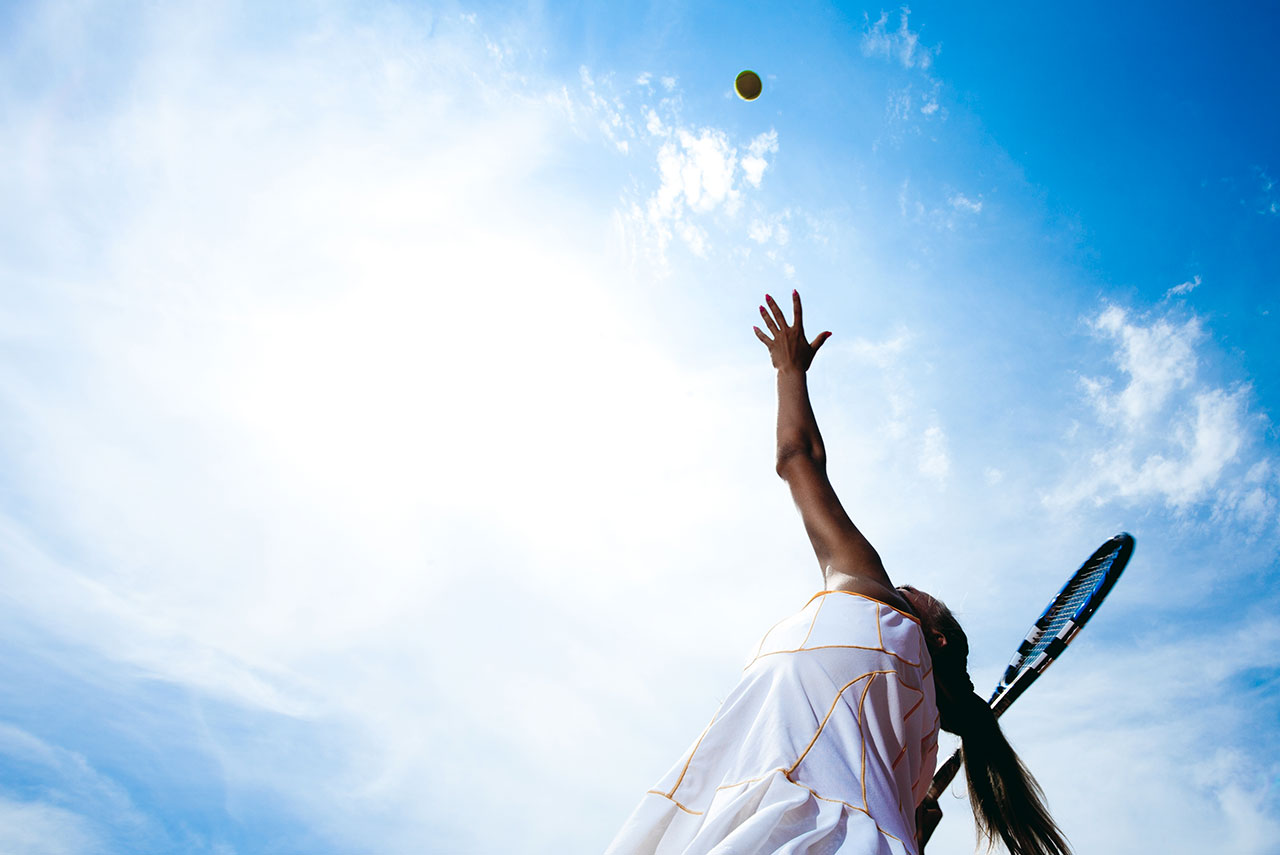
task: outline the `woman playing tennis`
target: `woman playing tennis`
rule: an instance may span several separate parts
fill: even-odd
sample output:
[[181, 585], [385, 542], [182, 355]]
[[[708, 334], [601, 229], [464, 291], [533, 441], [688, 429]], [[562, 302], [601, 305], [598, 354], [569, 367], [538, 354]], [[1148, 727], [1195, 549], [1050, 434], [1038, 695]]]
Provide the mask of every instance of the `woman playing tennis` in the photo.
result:
[[968, 639], [950, 611], [939, 600], [908, 586], [894, 586], [876, 551], [847, 516], [827, 477], [825, 451], [808, 396], [806, 373], [829, 332], [809, 342], [803, 332], [800, 295], [793, 292], [793, 325], [769, 295], [760, 310], [769, 334], [755, 328], [778, 372], [777, 472], [790, 488], [823, 572], [824, 586], [799, 612], [768, 630], [736, 686], [697, 741], [644, 798], [607, 850], [607, 855], [716, 855], [917, 853], [942, 814], [927, 793], [936, 762], [938, 727], [961, 736], [971, 800], [979, 830], [989, 841], [998, 836], [1014, 855], [1066, 855], [1068, 846], [1043, 805], [1039, 789], [1005, 739], [986, 702], [975, 693], [967, 672]]

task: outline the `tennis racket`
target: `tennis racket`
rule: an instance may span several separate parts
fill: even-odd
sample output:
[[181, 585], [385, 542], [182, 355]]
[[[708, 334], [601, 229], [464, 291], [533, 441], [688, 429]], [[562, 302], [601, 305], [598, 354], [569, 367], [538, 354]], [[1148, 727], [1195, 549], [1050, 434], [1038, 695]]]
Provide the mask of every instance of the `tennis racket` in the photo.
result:
[[[1019, 647], [988, 702], [996, 717], [1000, 716], [1062, 653], [1092, 616], [1121, 575], [1134, 550], [1134, 538], [1123, 532], [1108, 540], [1074, 573], [1037, 620]], [[955, 777], [962, 762], [961, 751], [957, 750], [934, 774], [928, 797], [936, 800]], [[931, 829], [920, 842], [927, 842]]]

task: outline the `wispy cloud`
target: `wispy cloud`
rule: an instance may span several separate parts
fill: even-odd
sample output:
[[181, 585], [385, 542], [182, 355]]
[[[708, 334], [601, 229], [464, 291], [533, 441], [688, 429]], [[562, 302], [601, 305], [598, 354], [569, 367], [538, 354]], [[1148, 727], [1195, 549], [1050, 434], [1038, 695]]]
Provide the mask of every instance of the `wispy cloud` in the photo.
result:
[[921, 450], [918, 461], [918, 468], [921, 473], [931, 478], [941, 485], [945, 483], [950, 470], [950, 459], [948, 455], [946, 435], [938, 425], [930, 425], [923, 433]]
[[1088, 434], [1097, 445], [1082, 451], [1081, 469], [1050, 494], [1047, 500], [1053, 505], [1158, 499], [1180, 512], [1200, 505], [1218, 514], [1228, 513], [1255, 527], [1275, 523], [1276, 493], [1271, 460], [1258, 447], [1267, 418], [1253, 410], [1252, 388], [1245, 382], [1221, 386], [1199, 377], [1200, 351], [1207, 341], [1201, 320], [1195, 316], [1179, 321], [1168, 315], [1149, 319], [1134, 318], [1120, 306], [1107, 305], [1089, 322], [1097, 337], [1115, 347], [1110, 358], [1119, 374], [1081, 378], [1081, 385], [1102, 432]]
[[1118, 306], [1108, 306], [1092, 322], [1093, 330], [1117, 345], [1112, 360], [1129, 381], [1115, 396], [1107, 394], [1110, 378], [1083, 378], [1095, 411], [1105, 420], [1120, 420], [1130, 429], [1144, 426], [1152, 415], [1162, 410], [1176, 391], [1186, 389], [1195, 379], [1198, 361], [1195, 349], [1203, 337], [1200, 320], [1194, 316], [1179, 326], [1164, 317], [1146, 326], [1131, 322], [1127, 313]]
[[861, 41], [863, 56], [887, 60], [895, 63], [915, 77], [914, 81], [892, 88], [888, 96], [886, 111], [891, 124], [903, 128], [911, 128], [916, 119], [946, 119], [946, 111], [940, 105], [941, 83], [930, 74], [929, 69], [940, 50], [939, 46], [926, 46], [921, 43], [919, 32], [911, 30], [908, 22], [910, 10], [904, 7], [900, 12], [897, 29], [890, 27], [890, 15], [884, 11], [874, 22], [864, 13], [865, 24]]
[[[27, 795], [24, 800], [0, 796], [0, 849], [7, 853], [95, 853], [112, 851], [121, 846], [135, 846], [137, 851], [156, 852], [173, 843], [160, 825], [138, 809], [125, 788], [94, 768], [83, 755], [49, 743], [21, 729], [0, 722], [0, 759], [10, 782], [20, 776], [19, 791]], [[197, 839], [192, 838], [193, 851], [204, 850]]]
[[[597, 128], [622, 154], [630, 152], [630, 142], [637, 134], [632, 115], [618, 95], [607, 96], [603, 93], [587, 67], [582, 66], [579, 71], [580, 79], [589, 107], [596, 117]], [[644, 74], [636, 82], [640, 87], [649, 88], [650, 75]], [[661, 132], [660, 126], [655, 130], [653, 123], [657, 115], [650, 111], [650, 123], [648, 127], [651, 133]]]
[[1259, 206], [1259, 213], [1269, 216], [1280, 215], [1280, 194], [1277, 190], [1277, 183], [1267, 172], [1259, 168], [1255, 170], [1259, 186], [1261, 200]]
[[1168, 289], [1164, 295], [1165, 299], [1177, 296], [1188, 294], [1200, 286], [1201, 282], [1201, 276], [1195, 275], [1191, 280], [1185, 281]]
[[63, 807], [43, 801], [18, 801], [0, 797], [0, 849], [11, 855], [83, 855], [108, 851], [104, 842], [95, 835], [91, 823], [82, 816]]
[[854, 375], [864, 374], [867, 365], [874, 366], [880, 382], [877, 394], [863, 399], [868, 411], [879, 414], [879, 425], [882, 437], [890, 439], [901, 459], [914, 461], [916, 474], [931, 488], [946, 487], [952, 465], [948, 437], [936, 411], [922, 404], [917, 398], [912, 377], [914, 372], [922, 370], [917, 355], [910, 352], [914, 336], [908, 329], [900, 328], [890, 336], [878, 341], [859, 337], [848, 343], [833, 341], [824, 346], [840, 363], [827, 370]]
[[904, 178], [898, 188], [897, 199], [899, 211], [903, 218], [909, 221], [942, 230], [953, 231], [960, 227], [973, 224], [985, 205], [981, 195], [972, 196], [962, 192], [953, 191], [927, 195], [911, 182], [911, 178]]
[[[638, 189], [625, 199], [619, 214], [635, 239], [649, 251], [660, 272], [668, 265], [667, 249], [676, 239], [697, 257], [706, 257], [714, 243], [712, 231], [763, 243], [761, 216], [777, 222], [781, 216], [754, 205], [755, 220], [742, 224], [740, 215], [747, 195], [760, 188], [779, 146], [778, 131], [771, 129], [744, 141], [734, 141], [724, 129], [687, 123], [682, 118], [682, 101], [674, 79], [663, 79], [663, 92], [655, 93], [651, 84], [652, 74], [641, 75], [636, 88], [619, 89], [611, 77], [598, 80], [584, 66], [580, 73], [588, 113], [595, 115], [598, 130], [619, 152], [639, 158], [652, 157], [652, 172], [633, 175]], [[785, 265], [776, 247], [771, 252], [774, 259]], [[770, 226], [770, 235], [776, 237], [784, 233]]]
[[[1239, 684], [1259, 672], [1271, 673], [1277, 663], [1270, 646], [1257, 662], [1221, 655], [1224, 649], [1274, 644], [1279, 626], [1273, 616], [1242, 615], [1232, 628], [1206, 624], [1192, 633], [1134, 627], [1124, 644], [1103, 646], [1086, 640], [1047, 675], [1002, 718], [1002, 726], [1043, 787], [1052, 810], [1078, 851], [1143, 851], [1155, 843], [1170, 851], [1206, 851], [1228, 844], [1232, 852], [1272, 853], [1278, 826], [1275, 816], [1276, 736], [1271, 721], [1277, 712], [1274, 702], [1252, 692], [1242, 704]], [[963, 785], [958, 785], [941, 803], [949, 819], [939, 827], [938, 842], [958, 847], [972, 846], [972, 829], [954, 820], [968, 813]], [[1158, 830], [1135, 823], [1132, 793], [1141, 791], [1152, 806], [1151, 816], [1161, 818]], [[1107, 768], [1089, 788], [1080, 788], [1080, 775]], [[1195, 711], [1187, 716], [1170, 712], [1183, 709]], [[993, 675], [1004, 664], [992, 660]]]
[[678, 128], [665, 133], [660, 127], [659, 131], [666, 139], [657, 152], [657, 168], [661, 183], [644, 205], [644, 222], [655, 234], [659, 255], [664, 252], [673, 235], [679, 236], [697, 256], [706, 256], [708, 239], [700, 217], [719, 210], [731, 217], [737, 214], [742, 204], [742, 182], [759, 187], [768, 162], [763, 156], [777, 151], [776, 133], [770, 132], [751, 141], [747, 153], [742, 157], [723, 131], [706, 127], [695, 131]]
[[872, 22], [868, 14], [863, 16], [866, 24], [861, 41], [862, 52], [865, 56], [892, 59], [908, 69], [915, 68], [928, 69], [939, 50], [937, 46], [928, 47], [921, 44], [919, 33], [910, 29], [908, 21], [910, 10], [903, 8], [900, 12], [898, 26], [894, 29], [890, 28], [888, 12], [882, 12], [877, 20]]
[[948, 200], [951, 206], [956, 210], [974, 214], [980, 213], [983, 206], [981, 199], [973, 200], [963, 194], [958, 193], [951, 195]]
[[[1269, 784], [1280, 770], [1274, 752], [1276, 735], [1268, 722], [1276, 714], [1275, 704], [1254, 696], [1259, 705], [1239, 703], [1240, 684], [1260, 669], [1268, 671], [1278, 664], [1273, 652], [1262, 653], [1255, 662], [1220, 655], [1224, 648], [1275, 644], [1280, 625], [1273, 617], [1255, 611], [1240, 615], [1236, 624], [1223, 627], [1206, 614], [1204, 623], [1177, 633], [1164, 629], [1134, 629], [1139, 643], [1070, 651], [1070, 657], [1084, 656], [1070, 665], [1081, 678], [1065, 682], [1048, 678], [1024, 710], [1013, 709], [1005, 721], [1021, 744], [1055, 748], [1074, 759], [1071, 768], [1035, 767], [1053, 802], [1090, 821], [1069, 828], [1073, 843], [1081, 852], [1117, 846], [1124, 850], [1143, 849], [1153, 831], [1136, 827], [1124, 810], [1129, 791], [1140, 789], [1169, 811], [1159, 834], [1163, 846], [1190, 850], [1213, 849], [1230, 840], [1230, 850], [1262, 854], [1274, 849], [1274, 796]], [[1086, 793], [1077, 788], [1078, 770], [1102, 766], [1114, 770]], [[1152, 714], [1155, 710], [1195, 709], [1191, 716]], [[1157, 753], [1149, 749], [1154, 741], [1166, 747]]]
[[778, 138], [776, 130], [771, 130], [752, 139], [747, 148], [747, 154], [742, 157], [742, 167], [746, 181], [756, 187], [760, 186], [765, 170], [770, 165], [765, 155], [776, 154], [778, 150]]

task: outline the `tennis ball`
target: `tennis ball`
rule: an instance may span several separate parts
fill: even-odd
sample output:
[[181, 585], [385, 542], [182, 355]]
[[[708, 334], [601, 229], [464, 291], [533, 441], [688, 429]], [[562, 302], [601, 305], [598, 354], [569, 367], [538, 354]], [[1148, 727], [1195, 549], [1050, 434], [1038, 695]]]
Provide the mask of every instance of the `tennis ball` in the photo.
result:
[[735, 80], [735, 91], [743, 100], [752, 101], [759, 97], [762, 92], [762, 81], [757, 73], [748, 69], [738, 74]]

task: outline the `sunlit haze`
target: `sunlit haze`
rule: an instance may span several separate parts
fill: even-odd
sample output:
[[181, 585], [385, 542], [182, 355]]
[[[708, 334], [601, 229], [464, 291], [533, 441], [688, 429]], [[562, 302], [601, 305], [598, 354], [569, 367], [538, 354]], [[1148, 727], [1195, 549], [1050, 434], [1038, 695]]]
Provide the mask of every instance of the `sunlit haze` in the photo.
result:
[[[952, 605], [969, 633], [978, 690], [993, 685], [1028, 626], [1068, 574], [1111, 534], [1132, 532], [1136, 558], [1090, 628], [1003, 721], [1077, 852], [1275, 853], [1280, 834], [1280, 441], [1276, 436], [1280, 234], [1277, 14], [1257, 7], [1075, 4], [1065, 9], [706, 3], [9, 3], [0, 8], [0, 722], [0, 852], [34, 853], [596, 853], [710, 718], [764, 631], [822, 589], [819, 568], [774, 461], [775, 385], [756, 306], [800, 290], [809, 336], [830, 330], [809, 377], [835, 489], [898, 583], [913, 583]], [[974, 828], [957, 782], [929, 851], [970, 852]], [[737, 98], [733, 79], [749, 67], [764, 81], [758, 100]]]

